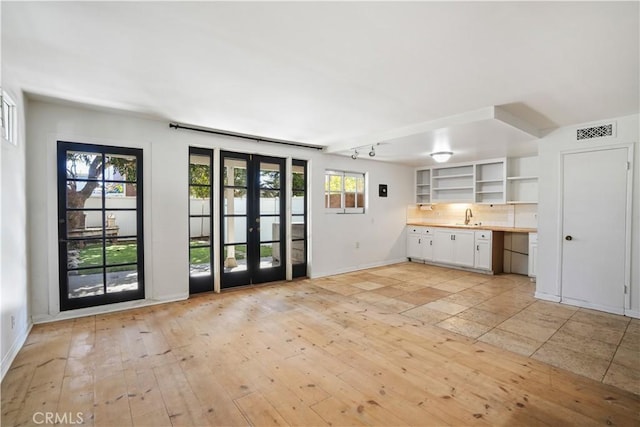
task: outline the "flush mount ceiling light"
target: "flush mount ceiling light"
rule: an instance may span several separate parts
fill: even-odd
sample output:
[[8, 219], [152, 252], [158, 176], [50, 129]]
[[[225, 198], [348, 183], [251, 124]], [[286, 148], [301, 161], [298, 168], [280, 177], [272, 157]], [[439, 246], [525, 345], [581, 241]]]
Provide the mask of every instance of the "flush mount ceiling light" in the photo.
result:
[[375, 157], [375, 155], [376, 155], [374, 146], [372, 144], [369, 154], [370, 157]]
[[359, 153], [357, 149], [354, 149], [354, 153], [351, 156], [352, 159], [356, 160], [358, 157]]
[[430, 154], [430, 155], [436, 162], [441, 163], [448, 161], [453, 154], [453, 152], [447, 151], [443, 151], [439, 152], [435, 152]]

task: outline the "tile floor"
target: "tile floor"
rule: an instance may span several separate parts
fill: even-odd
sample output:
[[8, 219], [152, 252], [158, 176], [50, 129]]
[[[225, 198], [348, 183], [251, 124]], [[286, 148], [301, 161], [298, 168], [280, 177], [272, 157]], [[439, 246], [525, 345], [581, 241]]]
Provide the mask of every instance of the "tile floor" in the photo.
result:
[[549, 364], [640, 395], [640, 320], [622, 316], [534, 299], [535, 286], [527, 277], [511, 274], [492, 276], [415, 263], [403, 263], [394, 265], [313, 280], [314, 284], [324, 288], [431, 325], [439, 327]]

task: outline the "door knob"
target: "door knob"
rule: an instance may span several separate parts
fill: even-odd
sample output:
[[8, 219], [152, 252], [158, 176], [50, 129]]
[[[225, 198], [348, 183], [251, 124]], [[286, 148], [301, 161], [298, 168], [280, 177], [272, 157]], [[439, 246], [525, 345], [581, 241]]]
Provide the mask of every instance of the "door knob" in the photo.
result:
[[565, 238], [565, 240], [570, 241], [572, 240], [572, 236], [571, 235], [567, 235]]

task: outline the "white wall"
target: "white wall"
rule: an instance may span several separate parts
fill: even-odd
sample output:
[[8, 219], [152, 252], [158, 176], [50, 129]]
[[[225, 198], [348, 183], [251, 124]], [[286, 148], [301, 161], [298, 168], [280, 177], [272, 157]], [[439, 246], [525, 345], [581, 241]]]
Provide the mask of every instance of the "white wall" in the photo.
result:
[[27, 229], [25, 167], [25, 146], [24, 103], [21, 91], [11, 87], [5, 78], [3, 89], [15, 100], [18, 119], [17, 144], [13, 145], [3, 140], [0, 157], [1, 206], [0, 211], [1, 235], [0, 266], [0, 336], [1, 372], [3, 378], [11, 362], [24, 342], [31, 326], [28, 314], [27, 257]]
[[[167, 122], [142, 118], [121, 112], [92, 109], [87, 107], [31, 99], [29, 106], [27, 151], [28, 211], [30, 230], [30, 282], [33, 318], [36, 322], [138, 305], [140, 301], [63, 313], [59, 313], [57, 264], [56, 174], [55, 155], [57, 140], [137, 147], [144, 149], [145, 273], [147, 298], [145, 304], [188, 297], [188, 146], [196, 146], [309, 160], [311, 208], [310, 219], [311, 264], [308, 272], [314, 277], [405, 260], [404, 230], [405, 226], [405, 206], [412, 201], [413, 169], [408, 167], [326, 154], [313, 150], [301, 149], [170, 129]], [[341, 169], [369, 173], [369, 205], [364, 215], [340, 215], [323, 213], [324, 168]], [[389, 185], [389, 198], [378, 198], [377, 192], [379, 182]]]
[[[634, 143], [634, 161], [632, 222], [631, 275], [631, 309], [625, 313], [635, 317], [640, 317], [640, 227], [639, 219], [640, 204], [640, 147], [638, 147], [639, 127], [639, 115], [614, 118], [617, 123], [617, 136], [579, 143], [575, 140], [576, 129], [584, 127], [588, 124], [574, 126], [560, 129], [539, 140], [539, 161], [540, 165], [538, 219], [538, 270], [536, 290], [537, 297], [554, 301], [560, 301], [560, 261], [562, 238], [558, 224], [561, 224], [559, 195], [560, 187], [560, 157], [563, 152], [593, 147]], [[595, 173], [598, 173], [598, 165], [584, 165]], [[597, 123], [608, 122], [611, 120], [603, 120]], [[611, 227], [621, 226], [612, 223]]]

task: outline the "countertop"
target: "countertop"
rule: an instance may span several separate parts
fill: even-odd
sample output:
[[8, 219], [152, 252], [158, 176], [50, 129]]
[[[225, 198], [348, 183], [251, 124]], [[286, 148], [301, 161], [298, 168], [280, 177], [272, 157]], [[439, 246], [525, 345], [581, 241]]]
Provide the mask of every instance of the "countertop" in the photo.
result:
[[412, 226], [434, 227], [447, 228], [472, 229], [470, 230], [481, 230], [502, 231], [507, 232], [530, 233], [536, 233], [538, 229], [534, 228], [514, 227], [497, 226], [489, 225], [468, 225], [446, 224], [436, 224], [424, 222], [407, 222], [407, 225]]

